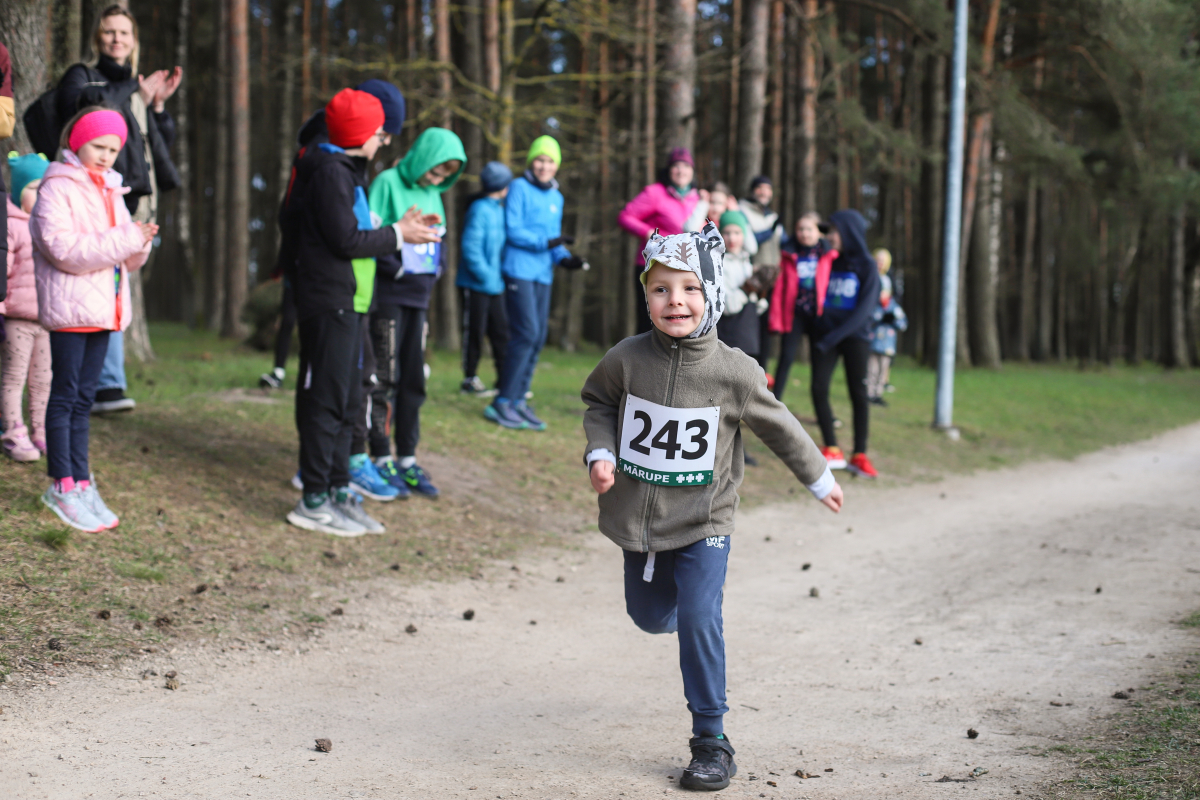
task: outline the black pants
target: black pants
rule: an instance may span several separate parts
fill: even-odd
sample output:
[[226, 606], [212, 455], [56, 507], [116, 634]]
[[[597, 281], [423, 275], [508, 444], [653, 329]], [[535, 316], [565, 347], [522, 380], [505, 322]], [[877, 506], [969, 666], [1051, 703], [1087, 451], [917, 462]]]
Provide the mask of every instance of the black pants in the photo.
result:
[[839, 356], [843, 357], [849, 394], [853, 405], [855, 453], [866, 453], [869, 429], [869, 402], [866, 383], [868, 361], [870, 353], [870, 342], [856, 337], [848, 337], [826, 352], [819, 351], [814, 340], [812, 350], [812, 399], [824, 442], [827, 447], [837, 446], [833, 414], [829, 399], [830, 384]]
[[637, 328], [636, 333], [641, 334], [651, 330], [652, 326], [646, 302], [646, 297], [645, 288], [641, 282], [640, 276], [644, 267], [636, 264], [634, 273], [635, 297], [634, 303], [637, 317]]
[[765, 372], [768, 368], [768, 362], [771, 355], [773, 339], [772, 333], [769, 327], [769, 320], [770, 312], [768, 307], [767, 311], [758, 316], [759, 330], [759, 347], [754, 357]]
[[811, 323], [796, 310], [793, 320], [793, 327], [791, 331], [781, 335], [780, 352], [775, 374], [775, 384], [773, 392], [776, 398], [781, 400], [786, 387], [791, 367], [795, 360], [797, 350], [802, 339], [811, 333], [810, 329]]
[[288, 357], [293, 330], [296, 324], [296, 310], [291, 279], [286, 276], [282, 278], [283, 286], [281, 309], [281, 319], [275, 342], [275, 368], [285, 369]]
[[361, 349], [360, 314], [350, 311], [338, 310], [321, 312], [300, 322], [300, 367], [295, 406], [296, 422], [300, 440], [300, 470], [305, 493], [318, 493], [349, 485], [349, 461], [354, 420], [352, 410], [361, 404]]
[[394, 436], [397, 457], [414, 456], [420, 434], [419, 413], [426, 396], [424, 365], [424, 333], [426, 309], [383, 304], [371, 314], [371, 338], [375, 357], [378, 382], [372, 393], [371, 410], [370, 453], [374, 459], [391, 455], [389, 428]]
[[376, 374], [376, 366], [370, 332], [370, 319], [368, 315], [362, 314], [360, 324], [361, 357], [358, 363], [360, 367], [358, 377], [360, 388], [357, 398], [358, 402], [349, 412], [353, 421], [353, 429], [350, 454], [366, 453], [370, 426], [371, 395], [377, 382]]
[[463, 316], [463, 360], [462, 364], [464, 379], [476, 378], [485, 334], [491, 345], [498, 380], [501, 373], [507, 349], [509, 334], [504, 294], [490, 295], [461, 288]]
[[78, 481], [90, 479], [89, 446], [90, 414], [108, 346], [111, 331], [85, 333], [52, 331], [49, 335], [51, 355], [52, 378], [45, 423], [49, 477], [57, 480], [70, 477]]

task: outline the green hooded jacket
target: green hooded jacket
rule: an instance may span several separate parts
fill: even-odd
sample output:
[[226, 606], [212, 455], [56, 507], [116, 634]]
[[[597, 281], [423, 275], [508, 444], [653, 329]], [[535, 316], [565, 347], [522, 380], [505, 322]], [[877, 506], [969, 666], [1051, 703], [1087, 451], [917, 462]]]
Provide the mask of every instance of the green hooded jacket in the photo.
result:
[[[444, 218], [445, 214], [441, 195], [458, 181], [465, 169], [467, 159], [463, 145], [458, 136], [448, 129], [433, 127], [423, 131], [397, 166], [383, 171], [372, 183], [369, 196], [370, 210], [382, 217], [382, 225], [389, 225], [398, 221], [411, 206], [416, 205], [425, 213], [436, 213]], [[440, 164], [455, 159], [462, 162], [460, 170], [437, 186], [419, 186], [418, 181], [427, 171]]]

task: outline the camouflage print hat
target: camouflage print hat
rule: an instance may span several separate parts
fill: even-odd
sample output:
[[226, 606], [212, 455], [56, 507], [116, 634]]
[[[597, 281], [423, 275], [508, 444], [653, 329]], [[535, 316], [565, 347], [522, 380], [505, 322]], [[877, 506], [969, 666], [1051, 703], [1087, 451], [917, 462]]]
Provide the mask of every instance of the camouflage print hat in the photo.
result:
[[640, 276], [641, 283], [645, 286], [648, 272], [655, 262], [674, 269], [693, 272], [700, 281], [705, 293], [706, 305], [704, 316], [699, 326], [686, 338], [699, 338], [715, 328], [725, 308], [725, 291], [723, 279], [723, 255], [726, 248], [718, 230], [711, 222], [707, 222], [702, 231], [685, 233], [663, 237], [656, 230], [649, 238], [643, 252], [645, 267]]

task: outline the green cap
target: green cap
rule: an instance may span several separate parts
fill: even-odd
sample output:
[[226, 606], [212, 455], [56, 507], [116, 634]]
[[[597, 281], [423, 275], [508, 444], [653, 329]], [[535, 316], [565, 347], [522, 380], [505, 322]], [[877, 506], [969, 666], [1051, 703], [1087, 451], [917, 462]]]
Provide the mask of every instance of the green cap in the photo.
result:
[[718, 228], [723, 229], [730, 225], [737, 225], [746, 230], [749, 226], [748, 220], [742, 212], [737, 210], [730, 210], [724, 212], [719, 219]]
[[534, 159], [540, 156], [546, 156], [552, 159], [556, 165], [562, 166], [562, 157], [560, 145], [554, 138], [548, 135], [543, 135], [534, 140], [529, 149], [527, 157], [527, 165], [532, 163]]

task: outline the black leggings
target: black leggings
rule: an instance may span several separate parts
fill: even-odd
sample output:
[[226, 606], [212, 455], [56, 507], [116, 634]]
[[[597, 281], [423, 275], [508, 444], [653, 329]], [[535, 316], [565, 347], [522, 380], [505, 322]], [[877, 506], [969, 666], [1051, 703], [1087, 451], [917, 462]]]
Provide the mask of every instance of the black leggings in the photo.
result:
[[296, 323], [296, 309], [291, 279], [286, 276], [282, 278], [283, 284], [281, 307], [281, 318], [275, 341], [275, 368], [285, 369], [289, 353], [291, 340]]
[[774, 394], [777, 399], [781, 400], [788, 381], [790, 369], [795, 359], [796, 353], [802, 338], [809, 333], [807, 329], [810, 324], [797, 310], [794, 318], [792, 331], [782, 334], [780, 352], [775, 374]]
[[869, 429], [869, 401], [866, 383], [870, 346], [870, 342], [856, 337], [848, 337], [824, 353], [816, 348], [817, 341], [812, 340], [812, 377], [811, 388], [813, 403], [826, 447], [837, 446], [833, 412], [829, 400], [830, 384], [839, 356], [843, 357], [849, 395], [853, 406], [855, 453], [866, 453]]

